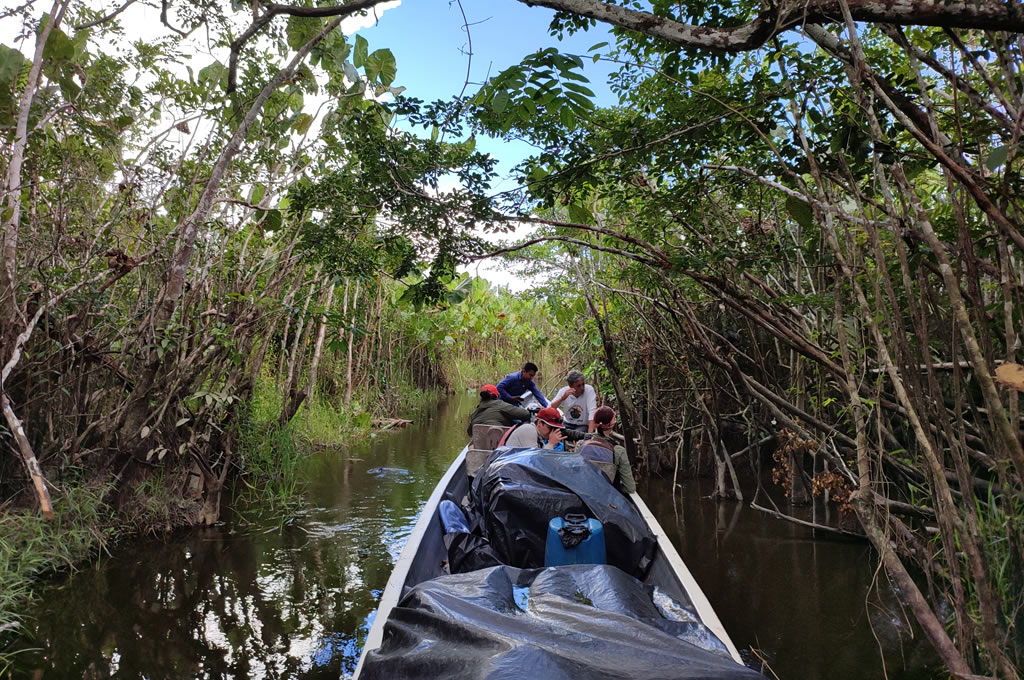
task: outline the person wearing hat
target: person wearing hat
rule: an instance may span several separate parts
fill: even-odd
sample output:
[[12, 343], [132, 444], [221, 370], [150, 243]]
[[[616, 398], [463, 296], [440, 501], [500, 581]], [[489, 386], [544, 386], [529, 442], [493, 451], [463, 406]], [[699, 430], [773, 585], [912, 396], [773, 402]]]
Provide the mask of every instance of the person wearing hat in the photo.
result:
[[514, 429], [501, 444], [503, 446], [523, 448], [540, 448], [556, 450], [564, 450], [563, 440], [565, 439], [562, 417], [558, 410], [550, 407], [539, 409], [534, 423], [525, 422]]
[[635, 492], [636, 487], [627, 453], [624, 447], [616, 443], [610, 436], [616, 421], [615, 410], [607, 406], [602, 406], [594, 412], [593, 417], [597, 432], [580, 447], [578, 453], [585, 458], [591, 458], [595, 460], [613, 462], [616, 469], [615, 483], [622, 492], [628, 494]]
[[470, 417], [467, 434], [472, 437], [473, 426], [477, 424], [483, 424], [505, 426], [510, 426], [518, 422], [529, 422], [531, 415], [527, 409], [521, 408], [508, 403], [500, 399], [499, 392], [496, 386], [491, 384], [485, 384], [480, 389], [480, 402]]

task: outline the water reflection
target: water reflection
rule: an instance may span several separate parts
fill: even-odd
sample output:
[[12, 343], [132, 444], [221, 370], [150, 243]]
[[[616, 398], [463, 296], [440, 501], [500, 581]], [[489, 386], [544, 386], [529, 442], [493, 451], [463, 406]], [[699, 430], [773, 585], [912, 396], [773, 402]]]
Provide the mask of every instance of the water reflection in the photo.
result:
[[25, 640], [13, 672], [14, 677], [53, 678], [145, 677], [150, 678], [337, 678], [353, 671], [366, 631], [395, 559], [407, 539], [425, 499], [464, 442], [465, 419], [473, 401], [456, 399], [420, 414], [413, 428], [380, 436], [345, 452], [322, 452], [306, 461], [306, 510], [282, 525], [274, 521], [180, 533], [160, 540], [137, 541], [118, 550], [116, 556], [52, 584], [32, 613], [31, 639]]
[[[709, 499], [714, 487], [711, 480], [687, 480], [673, 502], [670, 480], [654, 480], [641, 492], [704, 590], [728, 632], [748, 660], [754, 660], [753, 647], [781, 679], [822, 680], [841, 677], [847, 680], [920, 680], [942, 676], [930, 646], [909, 624], [882, 572], [876, 572], [877, 558], [865, 543], [824, 534], [767, 515], [738, 503], [715, 503]], [[824, 509], [807, 508], [822, 520]], [[879, 652], [884, 649], [885, 669]]]
[[[25, 640], [13, 674], [19, 678], [338, 678], [352, 672], [382, 589], [427, 497], [465, 440], [465, 421], [477, 400], [469, 395], [418, 414], [410, 429], [385, 434], [344, 452], [321, 452], [305, 461], [305, 509], [283, 525], [274, 520], [181, 533], [160, 540], [138, 541], [118, 548], [114, 557], [54, 583], [31, 613], [33, 638]], [[864, 543], [813, 536], [810, 531], [733, 503], [717, 504], [707, 499], [711, 487], [688, 481], [681, 496], [672, 497], [670, 480], [656, 480], [640, 490], [703, 588], [739, 648], [756, 648], [783, 680], [884, 678], [878, 649], [884, 648], [889, 680], [915, 680], [939, 676], [927, 643], [911, 638], [896, 600], [875, 567], [876, 560]], [[867, 594], [873, 578], [882, 597]]]

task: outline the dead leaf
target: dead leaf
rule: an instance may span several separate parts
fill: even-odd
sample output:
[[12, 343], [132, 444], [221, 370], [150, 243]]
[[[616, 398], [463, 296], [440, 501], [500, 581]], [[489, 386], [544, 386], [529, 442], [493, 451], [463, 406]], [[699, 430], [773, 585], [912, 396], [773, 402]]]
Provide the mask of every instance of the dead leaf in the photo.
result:
[[997, 367], [995, 373], [996, 380], [1019, 391], [1024, 391], [1024, 366], [1016, 363], [1006, 362]]

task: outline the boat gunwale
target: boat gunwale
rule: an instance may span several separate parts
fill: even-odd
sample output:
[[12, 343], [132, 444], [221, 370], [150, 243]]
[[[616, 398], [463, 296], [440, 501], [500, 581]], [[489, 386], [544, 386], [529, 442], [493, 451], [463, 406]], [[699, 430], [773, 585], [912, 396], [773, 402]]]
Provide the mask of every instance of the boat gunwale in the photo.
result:
[[[358, 680], [368, 653], [379, 648], [383, 642], [383, 632], [388, 617], [400, 599], [411, 568], [430, 524], [436, 516], [439, 504], [450, 487], [454, 476], [462, 470], [469, 444], [462, 450], [436, 485], [431, 495], [421, 509], [419, 517], [392, 570], [361, 651], [358, 663], [351, 679]], [[735, 645], [729, 636], [709, 601], [662, 527], [638, 493], [634, 491], [628, 495], [656, 539], [657, 549], [661, 551], [695, 610], [699, 619], [725, 646], [734, 662], [741, 666], [745, 665]]]
[[431, 521], [435, 518], [437, 509], [454, 476], [461, 470], [469, 445], [462, 450], [436, 485], [431, 495], [421, 509], [419, 517], [394, 566], [377, 607], [373, 622], [370, 627], [352, 678], [359, 677], [367, 655], [371, 651], [379, 648], [383, 641], [384, 624], [400, 598], [411, 567]]
[[634, 491], [628, 495], [641, 514], [650, 529], [655, 535], [658, 547], [668, 561], [681, 584], [702, 623], [725, 645], [734, 661], [742, 666], [745, 665], [735, 645], [729, 636], [709, 601], [662, 527], [638, 493]]

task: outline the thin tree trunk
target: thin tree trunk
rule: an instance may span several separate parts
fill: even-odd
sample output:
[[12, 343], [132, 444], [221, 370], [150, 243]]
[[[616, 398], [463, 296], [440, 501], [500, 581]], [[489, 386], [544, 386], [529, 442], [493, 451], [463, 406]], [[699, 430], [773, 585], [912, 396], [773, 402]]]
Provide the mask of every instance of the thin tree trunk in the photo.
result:
[[44, 477], [32, 448], [25, 434], [23, 425], [14, 412], [6, 393], [0, 391], [0, 405], [9, 429], [13, 434], [23, 461], [27, 469], [40, 505], [40, 509], [46, 519], [51, 520], [55, 519], [55, 515]]
[[327, 312], [330, 308], [333, 300], [335, 286], [332, 282], [328, 289], [324, 309], [319, 326], [312, 357], [307, 391], [310, 401], [315, 397], [316, 391], [318, 370], [321, 358], [323, 345], [327, 327]]
[[356, 303], [359, 293], [360, 282], [357, 278], [351, 301], [351, 312], [348, 319], [349, 323], [349, 336], [347, 346], [346, 388], [344, 406], [347, 411], [350, 406], [352, 394], [353, 374], [353, 353], [354, 333], [355, 313]]
[[[305, 397], [304, 391], [296, 389], [297, 375], [301, 370], [301, 365], [299, 361], [300, 350], [304, 347], [306, 338], [313, 325], [313, 319], [304, 320], [311, 300], [314, 296], [317, 287], [318, 277], [310, 282], [310, 291], [303, 308], [303, 312], [298, 323], [289, 361], [287, 378], [282, 391], [285, 401], [279, 419], [279, 424], [283, 426], [291, 421]], [[301, 354], [306, 354], [303, 350]]]
[[17, 259], [23, 183], [22, 178], [22, 168], [28, 140], [28, 120], [43, 67], [43, 52], [51, 32], [61, 21], [71, 0], [54, 0], [48, 19], [38, 33], [32, 62], [25, 87], [21, 94], [13, 144], [11, 148], [3, 190], [6, 201], [8, 217], [2, 221], [3, 257], [0, 275], [0, 317], [3, 321], [4, 330], [0, 335], [0, 356], [6, 355], [19, 326], [19, 318], [16, 289]]

